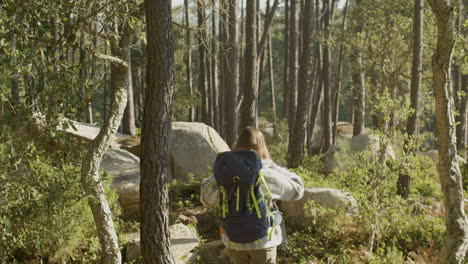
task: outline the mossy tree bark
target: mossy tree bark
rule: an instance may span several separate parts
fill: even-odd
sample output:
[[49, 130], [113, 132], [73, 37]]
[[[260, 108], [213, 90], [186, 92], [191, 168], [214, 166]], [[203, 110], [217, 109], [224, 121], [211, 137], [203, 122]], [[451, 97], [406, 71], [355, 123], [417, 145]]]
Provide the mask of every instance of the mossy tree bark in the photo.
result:
[[436, 132], [439, 156], [438, 161], [438, 170], [444, 196], [444, 203], [446, 211], [445, 219], [446, 223], [447, 235], [444, 245], [438, 257], [438, 263], [463, 263], [468, 246], [468, 236], [467, 221], [464, 209], [464, 194], [462, 186], [462, 177], [456, 156], [457, 155], [453, 92], [451, 85], [450, 71], [452, 54], [454, 46], [454, 37], [455, 15], [450, 0], [427, 0], [436, 18], [437, 30], [437, 45], [432, 58], [433, 86], [436, 105]]

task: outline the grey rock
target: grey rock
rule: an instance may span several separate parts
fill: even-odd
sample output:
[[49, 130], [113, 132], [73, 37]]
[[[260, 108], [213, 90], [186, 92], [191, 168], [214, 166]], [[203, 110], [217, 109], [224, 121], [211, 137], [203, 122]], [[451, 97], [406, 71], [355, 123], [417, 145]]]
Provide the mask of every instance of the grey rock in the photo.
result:
[[328, 188], [306, 188], [303, 197], [297, 201], [289, 201], [281, 203], [281, 209], [283, 213], [287, 216], [307, 216], [306, 211], [304, 207], [309, 201], [313, 201], [325, 208], [339, 208], [344, 209], [346, 213], [350, 214], [354, 214], [358, 212], [358, 204], [355, 198], [350, 194], [346, 192], [336, 189]]
[[202, 123], [184, 122], [173, 122], [169, 140], [169, 163], [168, 168], [169, 178], [181, 180], [187, 179], [188, 174], [192, 174], [195, 178], [199, 178], [210, 173], [213, 164], [218, 153], [230, 150], [228, 146], [214, 129]]

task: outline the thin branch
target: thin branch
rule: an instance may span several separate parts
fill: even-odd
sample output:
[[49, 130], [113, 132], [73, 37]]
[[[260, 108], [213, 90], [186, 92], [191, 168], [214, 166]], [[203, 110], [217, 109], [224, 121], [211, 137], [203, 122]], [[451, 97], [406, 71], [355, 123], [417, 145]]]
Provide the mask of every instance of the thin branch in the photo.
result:
[[110, 61], [112, 63], [117, 66], [126, 68], [128, 67], [128, 63], [121, 59], [120, 58], [109, 55], [104, 54], [97, 52], [91, 48], [89, 47], [87, 47], [88, 52], [94, 56], [98, 58]]
[[258, 45], [258, 59], [260, 59], [264, 51], [266, 42], [271, 30], [271, 27], [275, 13], [277, 7], [279, 3], [279, 1], [277, 0], [275, 0], [271, 9], [271, 10], [268, 15], [265, 22], [264, 31], [260, 42]]
[[198, 29], [196, 28], [188, 27], [178, 23], [174, 21], [172, 21], [173, 24], [179, 27], [183, 28], [187, 30], [193, 31], [197, 31]]

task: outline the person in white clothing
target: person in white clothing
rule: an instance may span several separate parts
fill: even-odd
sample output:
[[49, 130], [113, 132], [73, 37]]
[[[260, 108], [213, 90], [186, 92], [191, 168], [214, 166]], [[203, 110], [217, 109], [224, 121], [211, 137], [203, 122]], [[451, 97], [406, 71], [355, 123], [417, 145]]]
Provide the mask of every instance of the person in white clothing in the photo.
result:
[[[272, 195], [266, 201], [268, 208], [275, 208], [274, 200], [288, 201], [300, 199], [304, 193], [304, 189], [302, 180], [299, 176], [292, 172], [275, 164], [270, 158], [269, 153], [263, 135], [259, 129], [252, 127], [248, 127], [241, 130], [240, 134], [232, 149], [235, 150], [256, 150], [262, 161], [262, 167], [261, 171]], [[257, 241], [250, 243], [235, 243], [231, 242], [221, 227], [220, 231], [221, 239], [229, 251], [230, 257], [233, 264], [272, 264], [276, 263], [276, 252], [277, 246], [286, 241], [286, 237], [285, 226], [280, 214], [278, 214], [279, 218], [275, 220], [276, 225], [271, 227], [268, 233], [270, 234]], [[203, 181], [201, 187], [201, 202], [208, 207], [215, 207], [219, 202], [219, 189], [213, 176]]]

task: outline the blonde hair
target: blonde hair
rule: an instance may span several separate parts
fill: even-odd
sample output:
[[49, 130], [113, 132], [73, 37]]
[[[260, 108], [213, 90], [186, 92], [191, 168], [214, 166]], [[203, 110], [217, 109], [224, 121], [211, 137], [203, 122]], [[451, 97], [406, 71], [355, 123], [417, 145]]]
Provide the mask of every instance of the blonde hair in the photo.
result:
[[240, 130], [240, 133], [236, 141], [233, 145], [233, 150], [255, 150], [259, 155], [261, 159], [269, 159], [270, 157], [265, 141], [264, 137], [260, 130], [254, 127], [247, 127]]

